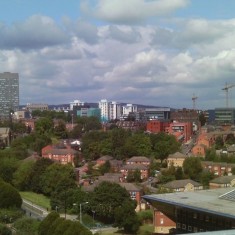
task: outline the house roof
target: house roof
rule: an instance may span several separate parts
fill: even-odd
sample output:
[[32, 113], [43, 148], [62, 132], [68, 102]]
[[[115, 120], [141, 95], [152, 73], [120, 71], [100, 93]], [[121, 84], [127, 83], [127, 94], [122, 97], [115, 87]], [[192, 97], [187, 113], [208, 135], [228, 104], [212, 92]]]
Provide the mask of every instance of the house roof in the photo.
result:
[[234, 178], [235, 180], [235, 175], [230, 175], [232, 176], [224, 176], [218, 177], [210, 181], [210, 183], [223, 184], [225, 184], [230, 183]]
[[129, 164], [122, 166], [122, 169], [129, 170], [146, 170], [149, 168], [147, 166], [140, 164]]
[[97, 159], [97, 161], [101, 160], [102, 161], [108, 161], [113, 159], [113, 157], [108, 155], [105, 155]]
[[150, 159], [144, 156], [135, 156], [131, 157], [131, 158], [126, 161], [128, 162], [150, 162]]
[[191, 184], [195, 187], [198, 187], [203, 185], [199, 183], [190, 179], [184, 179], [182, 180], [174, 180], [167, 183], [163, 185], [163, 187], [168, 188], [175, 189], [179, 188], [183, 188], [188, 184], [190, 183]]
[[134, 184], [132, 183], [118, 183], [128, 191], [141, 191], [141, 189]]
[[73, 149], [63, 149], [51, 148], [53, 149], [49, 149], [44, 152], [48, 154], [59, 155], [64, 155], [71, 154], [75, 154], [77, 151]]
[[179, 152], [175, 152], [177, 153], [171, 154], [167, 157], [169, 158], [186, 158], [187, 156]]

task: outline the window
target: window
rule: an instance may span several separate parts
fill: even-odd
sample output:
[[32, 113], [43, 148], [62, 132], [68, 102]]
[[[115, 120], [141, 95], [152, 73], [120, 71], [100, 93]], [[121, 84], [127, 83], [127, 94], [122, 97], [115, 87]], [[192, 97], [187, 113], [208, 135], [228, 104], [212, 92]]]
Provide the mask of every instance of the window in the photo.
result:
[[182, 224], [182, 229], [185, 230], [186, 230], [186, 225], [184, 224]]
[[164, 224], [164, 219], [162, 217], [160, 220], [160, 224]]
[[192, 227], [190, 226], [188, 226], [188, 231], [192, 231]]

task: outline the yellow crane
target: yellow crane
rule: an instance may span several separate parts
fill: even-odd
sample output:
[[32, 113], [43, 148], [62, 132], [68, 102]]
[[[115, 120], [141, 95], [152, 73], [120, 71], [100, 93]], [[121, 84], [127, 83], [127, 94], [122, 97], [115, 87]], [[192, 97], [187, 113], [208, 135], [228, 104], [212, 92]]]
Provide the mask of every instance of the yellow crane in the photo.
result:
[[235, 87], [235, 84], [231, 84], [229, 85], [226, 83], [224, 87], [221, 89], [224, 90], [226, 93], [226, 105], [227, 109], [229, 105], [228, 102], [228, 90], [231, 88]]

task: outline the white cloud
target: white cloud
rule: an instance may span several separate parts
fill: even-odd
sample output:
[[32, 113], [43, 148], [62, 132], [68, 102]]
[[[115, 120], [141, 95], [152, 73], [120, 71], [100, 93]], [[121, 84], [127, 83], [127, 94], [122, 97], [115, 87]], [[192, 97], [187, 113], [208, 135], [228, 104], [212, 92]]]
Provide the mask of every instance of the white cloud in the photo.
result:
[[[144, 21], [151, 17], [157, 16], [161, 16], [167, 14], [180, 8], [186, 7], [189, 1], [187, 0], [150, 0], [152, 1], [144, 0], [111, 0], [113, 1], [107, 0], [97, 0], [95, 7], [88, 1], [82, 1], [81, 5], [81, 9], [87, 14], [91, 14], [95, 17], [105, 21], [116, 23], [136, 23]], [[93, 3], [94, 5], [94, 0]]]

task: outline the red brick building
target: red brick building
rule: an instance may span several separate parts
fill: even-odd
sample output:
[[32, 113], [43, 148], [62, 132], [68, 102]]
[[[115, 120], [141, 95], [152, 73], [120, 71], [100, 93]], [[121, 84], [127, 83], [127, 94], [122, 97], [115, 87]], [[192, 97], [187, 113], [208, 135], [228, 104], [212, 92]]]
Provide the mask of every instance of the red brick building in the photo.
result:
[[207, 170], [217, 176], [222, 176], [226, 174], [227, 175], [232, 175], [232, 169], [235, 168], [235, 164], [220, 162], [214, 162], [206, 161], [202, 161], [202, 164], [203, 168]]
[[147, 122], [146, 130], [149, 132], [154, 133], [165, 132], [166, 128], [169, 127], [170, 123], [170, 121], [155, 120], [151, 120]]
[[159, 234], [169, 234], [171, 230], [176, 228], [176, 223], [164, 214], [163, 213], [156, 209], [154, 211], [154, 233]]
[[44, 147], [41, 152], [42, 152], [42, 157], [50, 159], [61, 164], [70, 164], [74, 165], [74, 159], [77, 153], [78, 152], [72, 149], [68, 146], [67, 146], [63, 148], [59, 146], [53, 146], [49, 145], [45, 147]]

